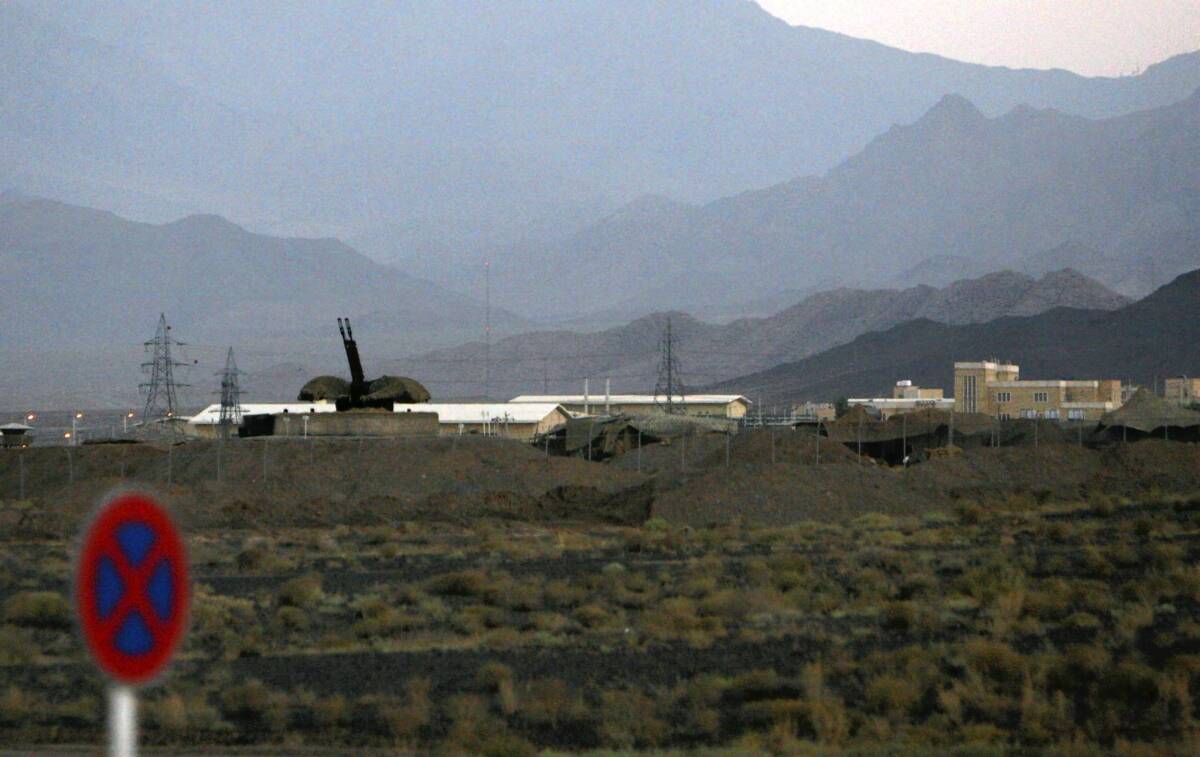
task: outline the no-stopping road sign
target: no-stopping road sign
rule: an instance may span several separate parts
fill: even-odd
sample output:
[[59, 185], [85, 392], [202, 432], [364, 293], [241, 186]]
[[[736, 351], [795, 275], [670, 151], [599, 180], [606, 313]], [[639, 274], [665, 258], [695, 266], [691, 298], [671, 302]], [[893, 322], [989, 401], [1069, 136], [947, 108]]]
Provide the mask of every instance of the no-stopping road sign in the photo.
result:
[[100, 668], [116, 682], [130, 686], [145, 683], [158, 675], [168, 663], [182, 637], [187, 618], [190, 590], [185, 550], [179, 534], [169, 516], [149, 495], [125, 492], [103, 505], [84, 537], [77, 566], [75, 592], [76, 609], [87, 648]]

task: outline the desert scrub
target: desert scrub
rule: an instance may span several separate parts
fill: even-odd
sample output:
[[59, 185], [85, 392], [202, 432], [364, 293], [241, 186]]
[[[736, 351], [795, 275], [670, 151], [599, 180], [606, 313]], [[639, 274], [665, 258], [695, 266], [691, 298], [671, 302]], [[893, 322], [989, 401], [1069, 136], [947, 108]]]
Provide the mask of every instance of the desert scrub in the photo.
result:
[[3, 607], [3, 619], [10, 624], [32, 628], [58, 630], [70, 630], [73, 622], [72, 610], [64, 597], [56, 591], [24, 591], [13, 595], [6, 600]]
[[285, 693], [273, 691], [258, 679], [251, 679], [245, 683], [227, 688], [221, 695], [221, 711], [225, 718], [235, 721], [241, 721], [274, 732], [281, 732], [287, 727], [289, 718], [289, 699]]
[[29, 630], [10, 625], [2, 625], [0, 629], [0, 666], [13, 665], [26, 665], [37, 661], [41, 657], [40, 649]]
[[284, 583], [279, 590], [278, 600], [280, 605], [301, 608], [310, 608], [322, 599], [324, 595], [321, 576], [316, 573], [309, 573], [292, 579]]

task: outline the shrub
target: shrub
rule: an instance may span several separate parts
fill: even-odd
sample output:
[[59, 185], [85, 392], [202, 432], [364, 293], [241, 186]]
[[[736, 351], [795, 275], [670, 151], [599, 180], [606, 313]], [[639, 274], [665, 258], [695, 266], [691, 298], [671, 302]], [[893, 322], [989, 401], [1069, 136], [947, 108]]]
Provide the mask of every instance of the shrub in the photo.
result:
[[669, 727], [654, 715], [654, 702], [638, 691], [604, 691], [601, 696], [599, 734], [603, 743], [612, 747], [621, 749], [657, 747], [669, 733]]
[[12, 625], [0, 626], [0, 666], [11, 665], [25, 665], [36, 661], [40, 655], [40, 651], [30, 632]]
[[885, 674], [874, 679], [866, 687], [865, 696], [868, 707], [873, 711], [895, 720], [902, 720], [918, 702], [922, 693], [920, 687], [912, 678], [889, 674]]
[[58, 592], [48, 591], [24, 591], [11, 596], [4, 604], [4, 620], [15, 625], [41, 629], [68, 630], [72, 627], [72, 611], [66, 599]]
[[492, 594], [492, 584], [490, 580], [483, 572], [476, 570], [469, 570], [443, 574], [435, 577], [428, 582], [428, 590], [438, 595], [481, 598], [486, 598]]
[[226, 717], [260, 724], [273, 731], [281, 731], [286, 727], [288, 719], [288, 700], [285, 694], [272, 691], [258, 679], [252, 679], [243, 684], [226, 689], [221, 696], [222, 710]]
[[337, 694], [319, 699], [314, 703], [312, 708], [314, 721], [320, 728], [327, 729], [341, 724], [346, 721], [349, 710], [349, 703], [343, 695]]
[[279, 593], [279, 605], [303, 608], [310, 607], [323, 597], [322, 582], [320, 575], [315, 573], [309, 573], [285, 582], [281, 587]]

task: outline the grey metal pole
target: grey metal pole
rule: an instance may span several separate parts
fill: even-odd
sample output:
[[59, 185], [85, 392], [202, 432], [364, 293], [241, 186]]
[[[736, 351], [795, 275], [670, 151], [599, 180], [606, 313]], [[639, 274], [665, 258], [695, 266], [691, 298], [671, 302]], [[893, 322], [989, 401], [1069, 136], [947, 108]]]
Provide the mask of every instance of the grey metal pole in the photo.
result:
[[820, 436], [821, 423], [818, 417], [816, 428], [816, 459], [815, 464], [818, 465], [820, 464], [820, 442], [821, 434]]
[[949, 442], [948, 446], [953, 447], [954, 445], [954, 412], [953, 408], [950, 412], [949, 433]]
[[74, 483], [74, 476], [73, 461], [72, 448], [68, 446], [67, 451], [68, 465], [69, 481], [70, 485]]
[[[262, 450], [262, 478], [264, 485], [267, 481], [268, 470], [267, 465], [268, 460], [267, 453], [267, 440], [264, 436]], [[361, 447], [361, 438], [360, 441], [360, 449]]]
[[857, 446], [858, 464], [862, 465], [862, 429], [863, 421], [861, 415], [857, 430]]
[[906, 462], [908, 457], [907, 446], [907, 414], [902, 414], [902, 461]]
[[1039, 442], [1039, 437], [1038, 433], [1039, 427], [1039, 422], [1035, 417], [1034, 422], [1034, 433], [1035, 449], [1038, 448]]
[[216, 446], [216, 477], [219, 485], [222, 481], [223, 474], [222, 469], [222, 455], [224, 443], [224, 439], [219, 437]]
[[122, 479], [126, 478], [126, 473], [128, 452], [128, 448], [126, 445], [122, 450], [121, 466], [120, 471], [120, 476]]
[[770, 439], [771, 461], [773, 465], [776, 461], [775, 438], [775, 433], [774, 429], [769, 427], [768, 431]]
[[26, 476], [23, 450], [17, 454], [19, 454], [19, 499], [24, 500], [25, 498], [25, 482]]
[[637, 462], [637, 469], [640, 473], [642, 469], [642, 432], [640, 428], [638, 430]]
[[168, 462], [167, 481], [168, 485], [171, 485], [173, 480], [173, 444], [169, 444], [168, 449]]
[[730, 458], [731, 434], [727, 431], [725, 438], [725, 467], [728, 468], [730, 467]]

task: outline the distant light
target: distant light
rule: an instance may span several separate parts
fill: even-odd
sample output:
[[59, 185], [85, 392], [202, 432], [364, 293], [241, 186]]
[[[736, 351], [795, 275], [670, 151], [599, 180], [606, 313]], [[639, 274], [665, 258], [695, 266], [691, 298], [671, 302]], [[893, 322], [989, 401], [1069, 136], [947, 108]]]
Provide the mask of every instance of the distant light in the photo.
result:
[[32, 421], [36, 419], [36, 413], [29, 413], [26, 417], [27, 422], [28, 421]]
[[129, 418], [133, 418], [135, 415], [135, 413], [133, 412], [129, 412], [126, 417]]
[[74, 417], [77, 419], [82, 419], [85, 415], [81, 412], [77, 412]]
[[64, 434], [64, 438], [71, 438], [72, 435], [71, 432], [65, 432]]

